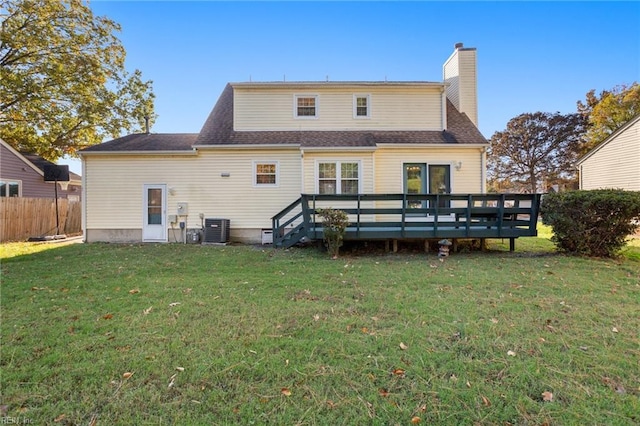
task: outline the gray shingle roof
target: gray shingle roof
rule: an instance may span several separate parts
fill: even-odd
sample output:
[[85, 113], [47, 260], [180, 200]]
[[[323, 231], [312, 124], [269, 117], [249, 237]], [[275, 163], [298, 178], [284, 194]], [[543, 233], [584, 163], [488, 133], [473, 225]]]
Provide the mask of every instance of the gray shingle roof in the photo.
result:
[[122, 137], [100, 144], [83, 149], [81, 152], [100, 152], [104, 151], [113, 152], [146, 151], [191, 151], [198, 134], [173, 134], [137, 133]]
[[[30, 153], [21, 152], [21, 154], [37, 168], [44, 172], [45, 166], [56, 165], [55, 163], [51, 162], [36, 154]], [[79, 181], [81, 180], [81, 176], [69, 170], [69, 176], [70, 180], [74, 180]]]

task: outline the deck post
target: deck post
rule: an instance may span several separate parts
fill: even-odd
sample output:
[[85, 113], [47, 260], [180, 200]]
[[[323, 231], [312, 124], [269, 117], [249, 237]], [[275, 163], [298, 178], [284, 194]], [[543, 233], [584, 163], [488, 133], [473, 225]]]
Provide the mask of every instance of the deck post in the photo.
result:
[[398, 241], [399, 240], [395, 239], [393, 241], [393, 252], [396, 253], [398, 252]]
[[515, 238], [510, 238], [510, 252], [514, 252], [515, 250]]

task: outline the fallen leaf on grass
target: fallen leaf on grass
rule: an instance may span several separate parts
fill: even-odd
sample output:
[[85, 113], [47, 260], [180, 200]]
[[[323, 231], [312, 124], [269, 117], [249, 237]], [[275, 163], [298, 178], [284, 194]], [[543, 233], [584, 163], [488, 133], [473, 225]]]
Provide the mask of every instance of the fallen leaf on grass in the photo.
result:
[[415, 417], [412, 417], [411, 422], [412, 424], [416, 424], [420, 423], [421, 419], [421, 418], [417, 416], [413, 416]]
[[170, 381], [168, 385], [168, 387], [169, 389], [173, 387], [175, 384], [175, 379], [177, 375], [178, 374], [175, 374], [170, 377]]
[[112, 319], [113, 318], [113, 314], [107, 314], [103, 316], [103, 319], [108, 320]]
[[489, 407], [491, 406], [491, 402], [490, 401], [486, 396], [482, 395], [481, 394], [482, 401], [484, 406]]
[[408, 346], [402, 342], [401, 341], [399, 347], [403, 350], [407, 350], [408, 348]]
[[180, 372], [183, 372], [185, 369], [182, 367], [176, 367], [176, 370]]
[[287, 388], [286, 387], [281, 389], [281, 394], [288, 397], [291, 396], [292, 392]]
[[171, 303], [167, 306], [172, 307], [173, 307], [177, 306], [181, 304], [180, 302], [175, 302]]
[[507, 353], [508, 357], [509, 356], [515, 357], [516, 355], [517, 354], [513, 351], [509, 350]]
[[60, 422], [66, 418], [66, 414], [61, 414], [55, 418], [54, 421], [55, 422]]
[[620, 331], [615, 327], [613, 327], [611, 331], [614, 333], [618, 333]]
[[397, 376], [404, 377], [406, 372], [404, 369], [398, 368], [396, 369], [394, 369], [392, 373]]
[[383, 397], [388, 397], [389, 395], [389, 394], [388, 390], [384, 388], [380, 388], [378, 391], [380, 396]]
[[122, 377], [124, 378], [122, 379], [127, 379], [131, 377], [134, 373], [132, 372], [125, 372], [126, 373], [123, 373]]
[[543, 398], [543, 401], [548, 402], [549, 402], [553, 401], [553, 397], [554, 397], [553, 393], [548, 391], [546, 391], [541, 394]]
[[143, 312], [144, 315], [147, 315], [152, 311], [152, 307], [148, 307], [150, 308], [145, 309]]
[[139, 293], [141, 291], [138, 289], [131, 289], [133, 290], [129, 290], [129, 294], [133, 294], [131, 295]]

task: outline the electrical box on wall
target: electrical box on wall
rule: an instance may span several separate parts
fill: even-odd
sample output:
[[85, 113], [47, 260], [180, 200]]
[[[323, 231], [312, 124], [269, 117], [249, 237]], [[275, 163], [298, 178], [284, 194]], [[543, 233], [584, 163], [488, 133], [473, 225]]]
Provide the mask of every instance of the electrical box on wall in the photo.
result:
[[170, 223], [175, 224], [177, 221], [177, 215], [168, 215], [168, 219]]
[[181, 203], [177, 203], [177, 214], [180, 215], [187, 215], [188, 213], [188, 203], [184, 202], [179, 202]]

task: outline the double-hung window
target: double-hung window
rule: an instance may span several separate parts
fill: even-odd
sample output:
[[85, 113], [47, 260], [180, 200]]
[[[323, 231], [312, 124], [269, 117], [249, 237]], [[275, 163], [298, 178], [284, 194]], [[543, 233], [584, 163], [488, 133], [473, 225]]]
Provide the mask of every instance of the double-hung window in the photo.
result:
[[277, 186], [278, 182], [278, 163], [274, 161], [254, 161], [254, 186], [262, 187], [271, 186]]
[[321, 194], [358, 194], [360, 186], [360, 162], [336, 161], [330, 162], [318, 162], [318, 192]]
[[366, 94], [357, 94], [353, 96], [353, 114], [354, 118], [360, 119], [365, 118], [370, 118], [371, 110], [371, 102], [370, 95]]
[[318, 95], [295, 95], [295, 102], [294, 109], [296, 118], [314, 118], [318, 117]]
[[21, 197], [21, 182], [12, 180], [0, 180], [0, 197]]

